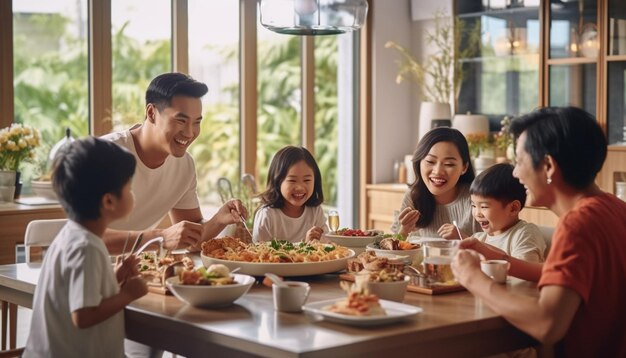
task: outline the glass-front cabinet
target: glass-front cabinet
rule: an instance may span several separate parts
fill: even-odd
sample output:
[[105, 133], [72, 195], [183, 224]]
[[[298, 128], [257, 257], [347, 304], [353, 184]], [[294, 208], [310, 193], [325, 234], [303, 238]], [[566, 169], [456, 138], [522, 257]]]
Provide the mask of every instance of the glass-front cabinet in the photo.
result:
[[[603, 190], [614, 193], [626, 183], [626, 0], [455, 0], [456, 15], [465, 28], [458, 42], [461, 50], [471, 48], [472, 24], [480, 29], [480, 44], [471, 55], [460, 59], [464, 75], [456, 106], [456, 113], [472, 112], [489, 116], [491, 132], [499, 129], [499, 122], [504, 115], [516, 116], [544, 106], [578, 106], [595, 115], [600, 125], [605, 129], [609, 146], [606, 162], [595, 180]], [[529, 221], [534, 213], [540, 217], [546, 213], [530, 208], [525, 210]]]
[[548, 7], [549, 31], [549, 53], [547, 61], [548, 71], [548, 106], [559, 106], [574, 105], [595, 114], [597, 110], [598, 65], [597, 65], [599, 50], [598, 21], [598, 1], [586, 0], [563, 1], [555, 2], [551, 1]]
[[539, 105], [540, 53], [540, 12], [539, 1], [504, 1], [465, 0], [457, 2], [458, 18], [465, 30], [461, 37], [461, 48], [466, 47], [473, 31], [480, 31], [480, 44], [471, 56], [461, 59], [464, 78], [458, 98], [457, 113], [471, 112], [487, 115], [491, 120], [491, 130], [498, 130], [500, 120], [506, 115], [516, 116], [534, 109]]
[[460, 38], [460, 49], [469, 48], [469, 39], [476, 26], [480, 32], [480, 43], [470, 57], [460, 59], [464, 75], [457, 102], [457, 113], [470, 112], [487, 115], [491, 120], [491, 130], [497, 130], [500, 119], [505, 115], [515, 116], [526, 113], [539, 106], [564, 106], [571, 105], [583, 108], [596, 116], [599, 122], [606, 130], [610, 150], [626, 151], [626, 0], [456, 0], [457, 18], [464, 23], [464, 31]]
[[626, 2], [623, 0], [609, 0], [607, 8], [608, 20], [607, 25], [608, 29], [607, 34], [608, 40], [607, 55], [606, 57], [607, 63], [607, 131], [609, 144], [626, 145]]

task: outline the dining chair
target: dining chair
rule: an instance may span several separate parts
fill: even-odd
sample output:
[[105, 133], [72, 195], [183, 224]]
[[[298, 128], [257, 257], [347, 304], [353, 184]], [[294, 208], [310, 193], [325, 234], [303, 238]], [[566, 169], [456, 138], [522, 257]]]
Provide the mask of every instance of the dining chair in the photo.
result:
[[[67, 219], [50, 219], [48, 220], [32, 220], [27, 226], [24, 239], [25, 253], [26, 263], [32, 262], [30, 248], [33, 247], [42, 247], [42, 258], [45, 253], [45, 249], [50, 245], [56, 236], [67, 221]], [[17, 325], [17, 305], [6, 301], [0, 300], [0, 304], [2, 307], [2, 350], [6, 349], [7, 343], [7, 332], [8, 334], [8, 343], [10, 349], [14, 349], [16, 345]]]
[[32, 261], [30, 249], [32, 247], [38, 247], [42, 248], [42, 260], [46, 249], [52, 242], [63, 226], [67, 223], [67, 219], [49, 219], [45, 220], [34, 220], [29, 223], [26, 228], [24, 241], [26, 262], [29, 263]]
[[24, 351], [24, 348], [20, 348], [16, 349], [2, 350], [0, 352], [0, 358], [8, 358], [21, 357]]

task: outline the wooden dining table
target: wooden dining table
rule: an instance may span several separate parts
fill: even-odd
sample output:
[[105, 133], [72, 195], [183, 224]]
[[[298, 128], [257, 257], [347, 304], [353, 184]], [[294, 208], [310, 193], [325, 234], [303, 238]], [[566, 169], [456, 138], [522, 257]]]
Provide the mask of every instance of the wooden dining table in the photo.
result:
[[[125, 310], [126, 337], [130, 339], [188, 357], [203, 356], [247, 357], [252, 356], [285, 357], [336, 357], [340, 356], [379, 357], [385, 355], [389, 357], [421, 356], [434, 357], [462, 356], [466, 357], [483, 356], [537, 345], [536, 341], [514, 327], [469, 292], [464, 291], [433, 296], [407, 292], [403, 303], [420, 307], [424, 310], [408, 320], [382, 326], [358, 327], [325, 321], [322, 317], [303, 313], [285, 313], [274, 311], [271, 288], [258, 283], [231, 306], [212, 309], [192, 307], [169, 295], [150, 293], [127, 306]], [[31, 308], [34, 291], [41, 268], [41, 264], [0, 265], [0, 299]], [[345, 298], [345, 293], [341, 290], [337, 273], [318, 276], [295, 278], [310, 283], [312, 290], [307, 302]], [[506, 286], [508, 290], [526, 295], [537, 296], [538, 292], [534, 284], [509, 277]]]

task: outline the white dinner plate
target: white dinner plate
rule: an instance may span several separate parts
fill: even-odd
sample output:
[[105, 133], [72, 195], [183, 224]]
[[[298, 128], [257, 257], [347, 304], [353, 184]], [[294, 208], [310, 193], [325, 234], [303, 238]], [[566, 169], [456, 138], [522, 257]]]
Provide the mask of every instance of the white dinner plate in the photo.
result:
[[400, 303], [386, 300], [379, 300], [382, 307], [386, 312], [386, 315], [360, 316], [352, 316], [328, 311], [323, 308], [342, 300], [343, 299], [333, 299], [309, 303], [302, 307], [305, 312], [322, 316], [326, 320], [333, 322], [357, 326], [367, 326], [387, 324], [408, 319], [423, 311], [420, 307]]
[[354, 250], [350, 250], [350, 255], [344, 258], [326, 261], [314, 262], [290, 263], [258, 263], [239, 261], [234, 261], [214, 258], [201, 254], [202, 261], [205, 267], [209, 267], [212, 264], [223, 264], [232, 270], [238, 267], [240, 268], [239, 273], [257, 276], [262, 276], [266, 273], [273, 273], [280, 276], [304, 276], [317, 275], [341, 271], [346, 269], [347, 265], [347, 260], [355, 255]]

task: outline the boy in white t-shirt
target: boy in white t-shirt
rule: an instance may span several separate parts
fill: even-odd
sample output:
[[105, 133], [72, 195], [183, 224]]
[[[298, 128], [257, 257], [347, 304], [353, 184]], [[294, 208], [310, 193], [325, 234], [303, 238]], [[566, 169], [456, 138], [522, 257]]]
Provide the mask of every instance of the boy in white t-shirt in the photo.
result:
[[112, 142], [91, 137], [70, 143], [56, 159], [52, 180], [54, 189], [70, 220], [61, 230], [49, 248], [43, 262], [33, 301], [33, 313], [30, 332], [23, 357], [124, 357], [124, 321], [123, 310], [126, 305], [147, 293], [146, 283], [139, 277], [137, 269], [138, 259], [132, 255], [120, 263], [114, 273], [107, 250], [101, 237], [110, 222], [125, 217], [133, 207], [134, 199], [130, 189], [136, 163], [134, 156]]
[[526, 191], [524, 187], [513, 175], [513, 165], [503, 163], [494, 165], [479, 174], [471, 184], [470, 189], [473, 216], [484, 231], [472, 235], [480, 241], [502, 249], [509, 255], [529, 262], [543, 262], [546, 244], [540, 231], [537, 226], [519, 219], [519, 214], [526, 202]]

